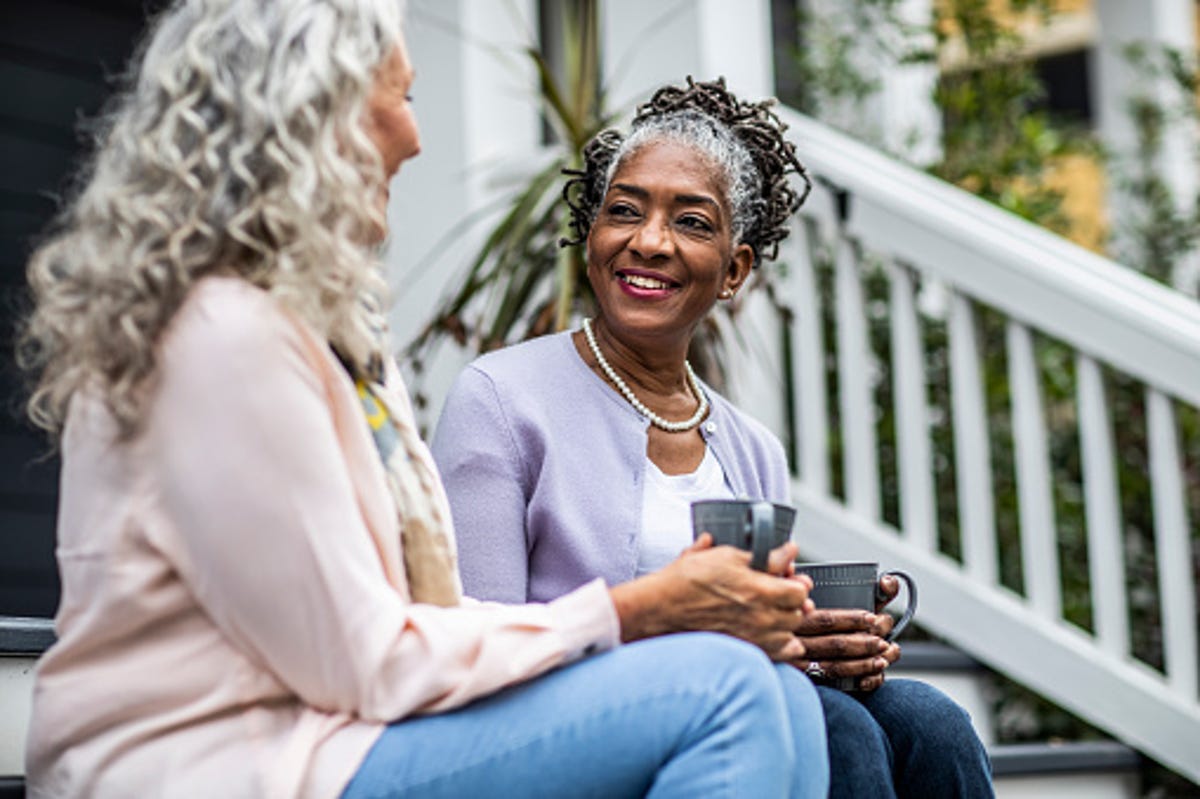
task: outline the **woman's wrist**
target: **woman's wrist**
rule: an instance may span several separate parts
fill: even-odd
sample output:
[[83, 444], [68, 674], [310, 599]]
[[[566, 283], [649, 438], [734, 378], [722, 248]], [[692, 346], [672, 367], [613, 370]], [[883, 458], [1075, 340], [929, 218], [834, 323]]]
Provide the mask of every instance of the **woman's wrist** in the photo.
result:
[[625, 643], [661, 635], [671, 631], [664, 621], [661, 611], [665, 604], [664, 599], [666, 594], [664, 580], [661, 573], [655, 573], [610, 588], [609, 592], [619, 620], [621, 641]]

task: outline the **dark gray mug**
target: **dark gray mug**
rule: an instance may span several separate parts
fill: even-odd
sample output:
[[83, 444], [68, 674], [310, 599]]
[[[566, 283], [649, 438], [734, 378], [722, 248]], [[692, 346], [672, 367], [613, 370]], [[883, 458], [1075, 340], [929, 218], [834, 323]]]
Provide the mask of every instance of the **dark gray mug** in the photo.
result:
[[[917, 608], [917, 592], [916, 583], [910, 575], [900, 570], [880, 571], [878, 562], [840, 562], [806, 563], [796, 562], [795, 569], [796, 574], [808, 574], [813, 581], [810, 597], [818, 608], [843, 609], [861, 609], [875, 612], [876, 602], [884, 599], [879, 594], [879, 578], [884, 575], [894, 575], [908, 587], [908, 601], [906, 609], [887, 637], [888, 642], [895, 640], [912, 620]], [[843, 690], [852, 690], [855, 686], [855, 678], [831, 678], [829, 683]]]
[[770, 551], [790, 540], [796, 510], [788, 506], [762, 501], [735, 499], [698, 500], [691, 504], [691, 510], [694, 538], [705, 532], [712, 535], [715, 545], [729, 545], [752, 552], [751, 567], [760, 570], [766, 570]]

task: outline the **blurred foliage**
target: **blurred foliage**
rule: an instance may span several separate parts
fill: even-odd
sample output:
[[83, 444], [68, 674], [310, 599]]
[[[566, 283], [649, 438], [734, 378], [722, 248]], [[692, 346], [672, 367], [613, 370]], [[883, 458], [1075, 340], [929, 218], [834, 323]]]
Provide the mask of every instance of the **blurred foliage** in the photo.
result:
[[998, 4], [984, 0], [948, 0], [935, 4], [934, 28], [941, 48], [951, 41], [957, 42], [964, 55], [965, 66], [942, 76], [933, 98], [943, 114], [943, 159], [930, 170], [937, 175], [1020, 216], [1064, 234], [1069, 226], [1062, 212], [1063, 193], [1048, 182], [1053, 163], [1067, 155], [1095, 150], [1089, 137], [1069, 128], [1039, 108], [1045, 94], [1031, 61], [1021, 56], [1023, 41], [1013, 22], [1022, 14], [1036, 13], [1046, 22], [1053, 16], [1052, 0], [1009, 0], [1007, 13], [998, 13]]
[[[1117, 215], [1113, 256], [1168, 285], [1175, 283], [1176, 271], [1186, 259], [1194, 259], [1197, 245], [1200, 241], [1200, 196], [1178, 197], [1165, 173], [1164, 134], [1170, 130], [1188, 130], [1194, 133], [1200, 128], [1200, 108], [1197, 104], [1200, 73], [1196, 53], [1185, 53], [1175, 48], [1136, 43], [1126, 47], [1125, 57], [1140, 79], [1140, 88], [1126, 99], [1126, 108], [1136, 134], [1136, 146], [1131, 156], [1112, 164], [1120, 188], [1128, 203]], [[1193, 138], [1192, 166], [1200, 170], [1200, 153]]]
[[[583, 145], [614, 119], [605, 109], [606, 96], [600, 75], [599, 0], [565, 0], [556, 7], [561, 28], [556, 40], [562, 43], [561, 58], [552, 59], [543, 49], [530, 45], [523, 54], [534, 66], [539, 82], [536, 96], [552, 138], [544, 165], [512, 191], [497, 222], [483, 235], [483, 242], [449, 295], [437, 303], [430, 320], [409, 345], [405, 353], [419, 376], [423, 362], [446, 339], [479, 354], [516, 341], [565, 328], [572, 313], [591, 305], [581, 247], [559, 248], [558, 241], [567, 231], [568, 213], [561, 199], [564, 168], [579, 168]], [[470, 236], [477, 219], [467, 218], [455, 232], [455, 237]]]

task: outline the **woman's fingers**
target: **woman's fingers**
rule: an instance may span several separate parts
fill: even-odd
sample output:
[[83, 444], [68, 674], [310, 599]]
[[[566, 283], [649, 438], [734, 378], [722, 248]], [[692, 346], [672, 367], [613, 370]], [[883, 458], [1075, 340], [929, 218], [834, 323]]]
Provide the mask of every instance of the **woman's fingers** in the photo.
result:
[[878, 637], [867, 633], [808, 636], [799, 633], [797, 637], [803, 640], [810, 657], [818, 659], [870, 659], [884, 655], [890, 645]]
[[864, 610], [824, 609], [818, 608], [811, 614], [806, 616], [797, 632], [806, 635], [828, 635], [841, 633], [845, 634], [863, 632], [879, 635], [878, 630], [883, 622], [874, 614]]
[[[883, 674], [889, 664], [883, 657], [839, 660], [826, 660], [815, 656], [815, 653], [810, 650], [801, 659], [790, 661], [797, 667], [809, 674], [823, 675], [826, 679], [849, 678], [860, 680], [876, 677], [882, 681]], [[818, 666], [815, 670], [811, 667], [814, 663]]]
[[[876, 611], [881, 612], [898, 594], [900, 585], [897, 577], [885, 574], [880, 578], [878, 594], [876, 605]], [[878, 601], [881, 597], [882, 601]]]
[[773, 661], [780, 662], [794, 662], [806, 655], [806, 650], [802, 642], [794, 636], [788, 636], [782, 640], [782, 645], [774, 652], [767, 652]]
[[863, 692], [869, 692], [877, 690], [884, 683], [885, 675], [882, 673], [861, 678], [858, 681], [857, 690]]
[[773, 575], [789, 577], [794, 574], [794, 564], [799, 551], [795, 543], [789, 541], [771, 551], [768, 561], [767, 572]]

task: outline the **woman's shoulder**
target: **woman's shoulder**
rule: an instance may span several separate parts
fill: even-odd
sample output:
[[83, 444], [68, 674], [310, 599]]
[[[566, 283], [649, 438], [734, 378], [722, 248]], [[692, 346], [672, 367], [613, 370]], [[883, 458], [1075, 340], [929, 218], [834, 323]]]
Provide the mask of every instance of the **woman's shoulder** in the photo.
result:
[[485, 386], [511, 401], [529, 402], [537, 395], [560, 393], [577, 380], [578, 365], [571, 362], [577, 358], [569, 331], [543, 336], [516, 344], [482, 355], [470, 363], [459, 378], [459, 385]]
[[276, 327], [284, 318], [284, 311], [265, 290], [240, 278], [227, 276], [209, 276], [199, 280], [192, 287], [168, 329], [167, 336], [176, 339], [201, 334], [216, 341], [241, 338], [248, 335], [260, 334]]
[[535, 425], [549, 424], [583, 403], [594, 401], [586, 389], [587, 367], [577, 355], [569, 331], [544, 336], [509, 346], [479, 357], [469, 364], [459, 375], [447, 398], [446, 408], [452, 413], [474, 413], [480, 405], [503, 407], [504, 415], [515, 423], [520, 419], [531, 418]]
[[505, 380], [540, 375], [544, 376], [548, 369], [559, 369], [569, 363], [567, 359], [573, 349], [569, 331], [546, 335], [511, 345], [480, 356], [471, 363], [469, 367], [487, 375], [494, 380]]
[[185, 361], [193, 365], [203, 364], [216, 368], [263, 358], [275, 358], [282, 350], [310, 350], [312, 345], [303, 325], [265, 290], [237, 277], [211, 276], [200, 280], [190, 290], [188, 296], [164, 333], [162, 355], [169, 361]]

